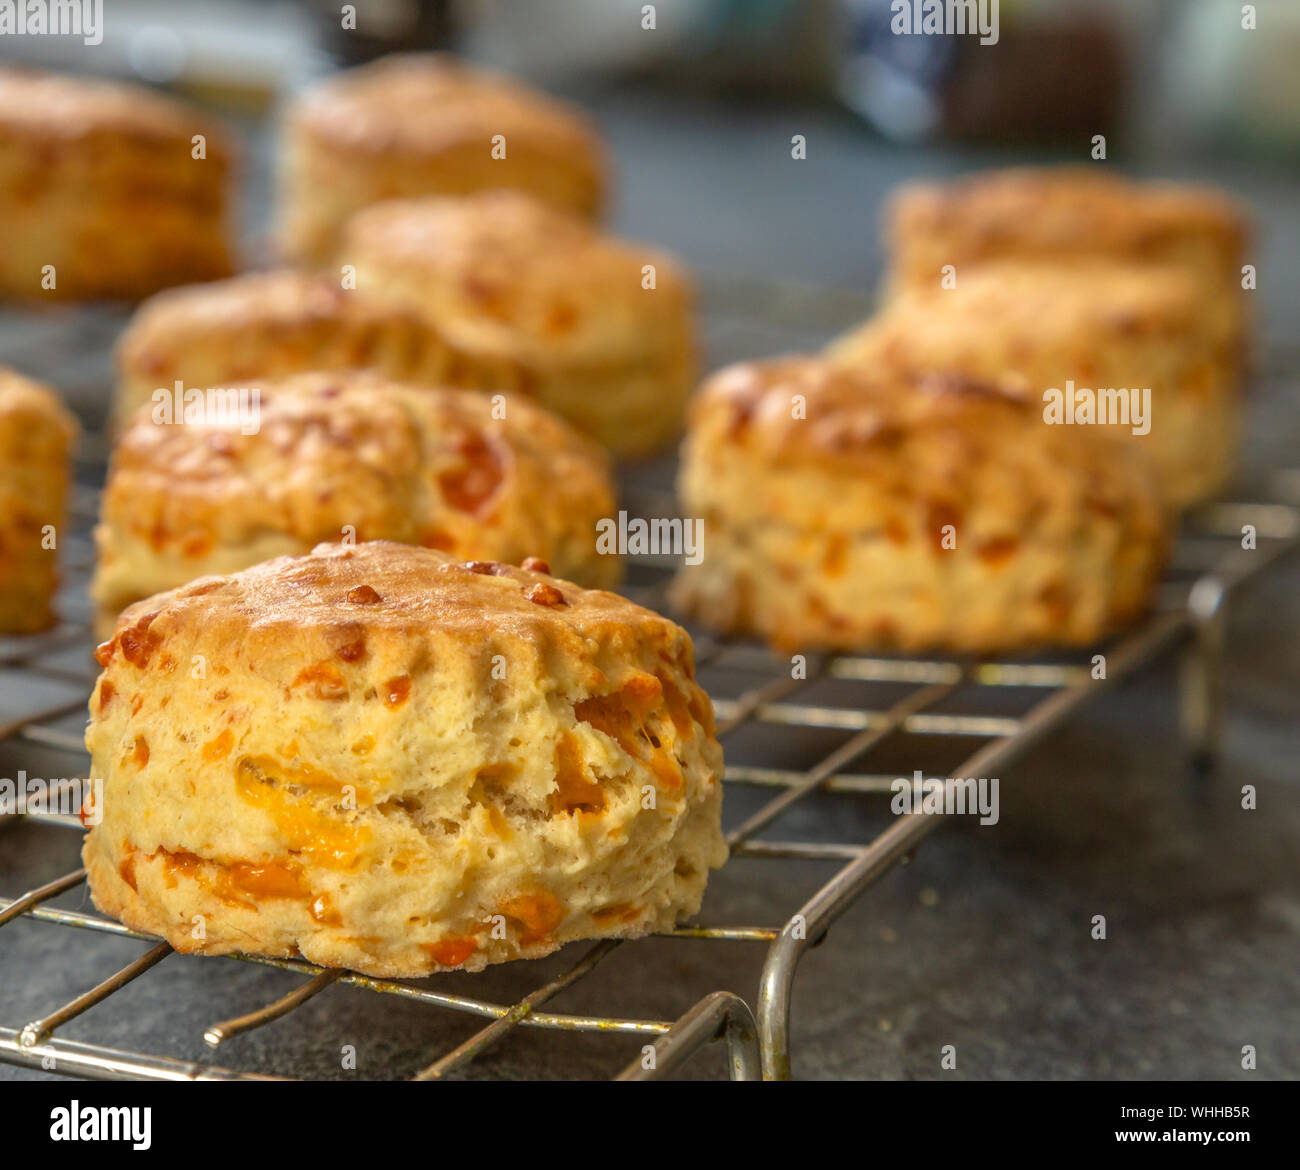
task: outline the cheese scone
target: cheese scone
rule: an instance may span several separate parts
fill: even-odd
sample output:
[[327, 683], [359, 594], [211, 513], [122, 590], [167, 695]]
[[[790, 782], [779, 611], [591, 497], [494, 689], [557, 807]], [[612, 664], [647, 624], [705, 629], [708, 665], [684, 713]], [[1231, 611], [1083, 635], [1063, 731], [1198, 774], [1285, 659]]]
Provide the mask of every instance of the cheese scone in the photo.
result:
[[281, 187], [281, 227], [285, 257], [300, 263], [323, 265], [333, 259], [344, 220], [360, 208], [388, 198], [463, 194], [490, 188], [523, 189], [549, 205], [589, 218], [599, 214], [605, 199], [607, 163], [603, 144], [589, 120], [577, 109], [502, 76], [459, 63], [442, 54], [399, 54], [338, 74], [304, 93], [288, 110]]
[[544, 404], [621, 456], [644, 455], [660, 447], [680, 430], [683, 405], [695, 378], [697, 357], [692, 288], [687, 274], [672, 257], [648, 247], [608, 236], [519, 192], [493, 191], [468, 197], [389, 201], [362, 211], [349, 222], [338, 260], [355, 268], [358, 291], [422, 311], [457, 349], [480, 358], [506, 361], [527, 371], [527, 388]]
[[1249, 219], [1238, 204], [1219, 190], [1187, 184], [1129, 179], [1099, 165], [1083, 167], [1017, 168], [977, 173], [946, 182], [905, 185], [893, 198], [885, 216], [884, 243], [888, 261], [887, 289], [940, 286], [945, 266], [954, 266], [959, 284], [972, 265], [999, 259], [1043, 260], [1057, 262], [1104, 258], [1180, 265], [1193, 274], [1208, 318], [1224, 331], [1239, 360], [1247, 356], [1251, 291], [1244, 290], [1242, 266], [1248, 261]]
[[1166, 502], [1178, 508], [1214, 495], [1233, 474], [1240, 428], [1241, 398], [1236, 356], [1226, 338], [1208, 325], [1198, 281], [1183, 268], [1101, 260], [1068, 263], [992, 262], [960, 272], [955, 289], [917, 286], [892, 299], [878, 315], [828, 349], [833, 359], [873, 371], [890, 370], [907, 376], [932, 373], [1000, 382], [1043, 410], [1059, 395], [1062, 418], [1094, 420], [1065, 423], [1073, 429], [1099, 429], [1133, 446], [1154, 461]]
[[694, 681], [691, 638], [676, 624], [613, 594], [587, 590], [539, 571], [457, 559], [436, 551], [377, 541], [356, 546], [322, 545], [305, 557], [278, 558], [229, 577], [208, 577], [132, 606], [96, 655], [104, 668], [90, 699], [91, 775], [103, 778], [102, 820], [87, 835], [83, 856], [95, 904], [134, 929], [161, 936], [182, 952], [293, 956], [381, 976], [411, 977], [548, 954], [569, 941], [663, 932], [699, 908], [710, 868], [726, 860], [720, 825], [722, 762], [708, 697]]
[[597, 553], [597, 522], [613, 512], [614, 492], [606, 455], [594, 444], [525, 399], [398, 384], [373, 371], [307, 373], [251, 388], [242, 411], [234, 399], [225, 411], [211, 407], [187, 422], [167, 422], [154, 406], [143, 407], [124, 427], [112, 457], [95, 537], [98, 558], [91, 590], [101, 636], [127, 604], [206, 574], [233, 572], [274, 556], [303, 553], [322, 541], [383, 539], [438, 548], [462, 557], [516, 561], [531, 554], [545, 559], [561, 574], [595, 585], [613, 584], [620, 575], [619, 557]]
[[718, 631], [756, 635], [784, 652], [807, 649], [1002, 652], [1053, 644], [1089, 645], [1143, 613], [1158, 583], [1167, 543], [1166, 517], [1148, 463], [1134, 450], [1091, 429], [1044, 424], [1040, 407], [992, 383], [947, 376], [905, 380], [834, 365], [823, 358], [796, 356], [730, 366], [712, 377], [693, 401], [679, 484], [685, 514], [704, 519], [703, 557], [674, 581], [674, 598], [687, 614]]
[[119, 425], [158, 391], [172, 392], [177, 382], [200, 389], [242, 387], [261, 379], [315, 370], [374, 368], [396, 379], [424, 385], [525, 392], [525, 374], [504, 359], [465, 353], [449, 343], [425, 315], [343, 288], [339, 280], [323, 274], [281, 268], [165, 291], [139, 307], [116, 349], [117, 381], [114, 415]]
[[58, 548], [65, 531], [66, 506], [69, 489], [71, 450], [79, 428], [53, 391], [8, 369], [0, 368], [0, 634], [33, 633], [50, 627], [55, 621], [53, 605], [58, 585]]
[[231, 148], [225, 131], [183, 104], [140, 86], [7, 68], [0, 69], [0, 223], [4, 224], [4, 247], [0, 249], [0, 296], [24, 299], [138, 299], [171, 285], [226, 276], [231, 270], [227, 217]]

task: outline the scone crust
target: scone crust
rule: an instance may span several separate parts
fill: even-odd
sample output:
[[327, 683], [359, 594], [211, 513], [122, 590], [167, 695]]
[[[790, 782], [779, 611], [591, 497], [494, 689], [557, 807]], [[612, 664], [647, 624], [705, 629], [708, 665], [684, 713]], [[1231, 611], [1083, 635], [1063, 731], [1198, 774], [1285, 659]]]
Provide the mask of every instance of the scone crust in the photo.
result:
[[355, 266], [359, 290], [420, 311], [464, 352], [507, 360], [528, 369], [538, 399], [620, 454], [641, 454], [654, 449], [679, 429], [681, 410], [695, 375], [697, 345], [693, 320], [694, 294], [687, 274], [673, 258], [656, 249], [606, 236], [579, 220], [548, 208], [518, 191], [488, 191], [466, 199], [395, 200], [366, 209], [349, 222], [339, 258]]
[[605, 201], [608, 165], [603, 144], [589, 119], [576, 108], [502, 76], [469, 66], [444, 54], [399, 54], [340, 74], [304, 94], [288, 111], [285, 169], [285, 244], [291, 259], [322, 264], [334, 254], [343, 220], [359, 208], [386, 198], [440, 194], [461, 195], [488, 188], [520, 189], [555, 207], [589, 218], [599, 214]]
[[[1083, 429], [1047, 426], [1038, 406], [994, 383], [946, 376], [912, 381], [841, 367], [815, 357], [792, 357], [732, 366], [711, 378], [694, 401], [679, 484], [685, 512], [704, 519], [703, 562], [682, 569], [674, 596], [687, 613], [717, 630], [758, 635], [781, 649], [947, 649], [965, 653], [1016, 650], [1047, 644], [1090, 644], [1140, 614], [1150, 602], [1168, 542], [1165, 517], [1146, 462], [1122, 444]], [[942, 543], [950, 526], [956, 547]]]
[[527, 373], [503, 358], [469, 354], [452, 345], [424, 315], [344, 288], [338, 278], [300, 270], [278, 269], [168, 290], [142, 304], [116, 347], [118, 379], [114, 413], [119, 425], [159, 388], [172, 389], [177, 381], [200, 388], [249, 385], [252, 381], [310, 371], [373, 368], [395, 379], [434, 386], [528, 393]]
[[99, 657], [104, 669], [92, 696], [88, 740], [93, 774], [105, 780], [102, 821], [89, 833], [83, 853], [96, 905], [136, 929], [160, 935], [184, 952], [290, 955], [379, 975], [410, 976], [546, 954], [568, 941], [660, 931], [698, 908], [709, 869], [726, 857], [718, 823], [722, 763], [707, 698], [694, 682], [690, 639], [677, 625], [612, 594], [590, 591], [545, 574], [496, 564], [463, 564], [437, 551], [379, 542], [318, 547], [309, 557], [275, 559], [234, 576], [206, 578], [128, 609]]
[[945, 266], [955, 266], [959, 280], [974, 265], [1000, 260], [1042, 260], [1056, 262], [1105, 259], [1180, 265], [1196, 276], [1207, 319], [1229, 332], [1237, 360], [1244, 368], [1250, 362], [1252, 293], [1242, 288], [1242, 270], [1251, 233], [1249, 217], [1233, 199], [1216, 189], [1175, 182], [1139, 182], [1097, 167], [1015, 168], [979, 173], [946, 182], [904, 185], [891, 199], [884, 220], [884, 244], [889, 263], [885, 286], [891, 294], [911, 285], [929, 288], [939, 285]]
[[619, 559], [596, 553], [596, 521], [613, 513], [614, 491], [607, 457], [596, 445], [526, 399], [397, 383], [373, 371], [306, 373], [255, 387], [259, 395], [259, 428], [247, 434], [237, 414], [179, 425], [158, 423], [152, 406], [141, 408], [123, 429], [111, 462], [95, 539], [99, 557], [92, 589], [102, 632], [128, 603], [205, 574], [236, 571], [273, 556], [307, 552], [320, 541], [385, 539], [439, 548], [464, 558], [517, 561], [536, 555], [558, 573], [601, 586], [619, 577]]
[[1129, 426], [1102, 428], [1154, 459], [1165, 499], [1172, 507], [1183, 507], [1216, 494], [1231, 477], [1235, 463], [1240, 411], [1240, 383], [1235, 336], [1205, 297], [1200, 281], [1184, 267], [1104, 259], [1065, 261], [992, 261], [959, 272], [955, 289], [921, 284], [901, 292], [877, 315], [827, 349], [832, 359], [872, 371], [888, 370], [903, 378], [935, 374], [998, 382], [1038, 404], [1049, 387], [1065, 392], [1067, 379], [1084, 388], [1133, 387], [1151, 389], [1149, 434], [1133, 434]]
[[[10, 68], [0, 70], [0, 217], [7, 222], [6, 247], [0, 258], [0, 293], [24, 299], [140, 298], [169, 285], [226, 276], [232, 268], [225, 216], [232, 151], [227, 134], [211, 120], [145, 87]], [[193, 138], [204, 136], [206, 158], [193, 158]], [[41, 283], [47, 266], [53, 266], [55, 282], [51, 289]]]
[[[52, 389], [0, 366], [0, 634], [31, 633], [51, 627], [55, 619], [53, 604], [59, 583], [57, 540], [64, 534], [72, 448], [79, 428]], [[48, 529], [55, 537], [53, 545], [45, 539]]]
[[1248, 219], [1234, 201], [1215, 189], [1170, 182], [1136, 182], [1094, 167], [1016, 168], [975, 174], [944, 183], [907, 184], [892, 197], [885, 216], [885, 241], [901, 283], [938, 281], [941, 265], [992, 259], [1079, 256], [1172, 261], [1201, 247], [1226, 270], [1239, 263], [1249, 235]]

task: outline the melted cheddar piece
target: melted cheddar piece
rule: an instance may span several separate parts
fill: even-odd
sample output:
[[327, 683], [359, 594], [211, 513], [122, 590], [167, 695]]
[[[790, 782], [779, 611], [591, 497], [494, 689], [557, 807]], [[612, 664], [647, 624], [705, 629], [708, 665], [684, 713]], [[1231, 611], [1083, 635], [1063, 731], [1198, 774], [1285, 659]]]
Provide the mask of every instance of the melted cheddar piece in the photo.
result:
[[342, 916], [334, 906], [332, 900], [327, 893], [316, 897], [312, 902], [310, 908], [310, 914], [314, 921], [321, 925], [328, 926], [342, 926]]
[[508, 919], [522, 927], [519, 938], [523, 944], [543, 940], [562, 923], [564, 916], [563, 908], [553, 895], [543, 890], [514, 897], [500, 904], [499, 911]]
[[503, 458], [485, 436], [475, 431], [457, 437], [452, 444], [459, 458], [456, 465], [441, 472], [437, 477], [440, 490], [447, 503], [457, 510], [480, 518], [486, 515], [503, 482], [505, 471]]
[[843, 533], [833, 533], [829, 539], [822, 561], [822, 572], [832, 579], [843, 575], [847, 566], [848, 540]]
[[661, 680], [665, 704], [679, 739], [691, 738], [694, 734], [695, 724], [694, 712], [691, 704], [683, 694], [671, 681]]
[[201, 751], [202, 759], [206, 762], [214, 762], [224, 758], [230, 753], [234, 744], [234, 738], [232, 732], [228, 727], [212, 740], [204, 744]]
[[127, 855], [119, 864], [118, 869], [119, 875], [125, 884], [130, 887], [133, 891], [138, 892], [135, 874], [135, 862], [136, 850], [130, 850]]
[[642, 915], [643, 908], [635, 903], [625, 902], [606, 906], [591, 912], [590, 916], [596, 925], [603, 928], [616, 924], [625, 924], [634, 921]]
[[165, 879], [168, 888], [176, 888], [180, 876], [194, 881], [204, 861], [198, 855], [184, 851], [174, 851], [160, 849], [153, 854], [149, 855], [150, 859], [160, 856], [164, 861]]
[[306, 899], [312, 897], [310, 889], [304, 884], [299, 867], [286, 864], [268, 863], [264, 864], [239, 862], [225, 867], [219, 867], [216, 886], [218, 893], [230, 897], [250, 896], [257, 899], [266, 898]]
[[434, 943], [420, 945], [441, 966], [452, 967], [459, 966], [469, 959], [478, 949], [478, 939], [470, 936], [449, 936]]
[[[341, 920], [327, 894], [315, 897], [305, 881], [300, 867], [291, 861], [221, 863], [189, 852], [159, 849], [148, 858], [162, 858], [167, 886], [174, 889], [181, 878], [193, 881], [228, 905], [254, 907], [261, 900], [281, 899], [309, 902], [312, 919], [323, 925], [341, 925]], [[134, 856], [133, 852], [119, 868], [124, 880], [135, 889]]]
[[556, 791], [549, 797], [552, 815], [559, 813], [571, 813], [599, 814], [606, 811], [607, 799], [602, 785], [586, 774], [578, 742], [570, 732], [562, 731], [555, 749]]
[[312, 698], [324, 701], [338, 701], [348, 698], [348, 689], [345, 681], [339, 671], [329, 662], [319, 662], [300, 671], [290, 688], [304, 687]]
[[583, 700], [574, 705], [575, 717], [614, 739], [626, 753], [649, 768], [663, 788], [673, 790], [681, 785], [681, 770], [671, 752], [645, 724], [651, 713], [666, 705], [674, 728], [680, 728], [679, 719], [693, 727], [683, 698], [670, 683], [671, 697], [666, 695], [663, 682], [652, 674], [638, 674], [616, 692]]
[[[278, 831], [287, 839], [289, 852], [307, 855], [314, 863], [344, 869], [354, 869], [359, 862], [359, 848], [370, 835], [368, 827], [348, 824], [334, 812], [332, 805], [342, 799], [344, 782], [307, 764], [286, 764], [265, 756], [243, 758], [238, 762], [236, 785], [241, 797], [249, 803], [268, 812]], [[311, 798], [323, 796], [330, 801], [330, 806], [322, 808]], [[306, 795], [297, 795], [295, 788], [307, 789]], [[358, 801], [364, 798], [358, 790]]]
[[409, 699], [411, 692], [411, 679], [404, 675], [387, 680], [380, 692], [384, 705], [390, 709], [395, 709], [401, 706]]

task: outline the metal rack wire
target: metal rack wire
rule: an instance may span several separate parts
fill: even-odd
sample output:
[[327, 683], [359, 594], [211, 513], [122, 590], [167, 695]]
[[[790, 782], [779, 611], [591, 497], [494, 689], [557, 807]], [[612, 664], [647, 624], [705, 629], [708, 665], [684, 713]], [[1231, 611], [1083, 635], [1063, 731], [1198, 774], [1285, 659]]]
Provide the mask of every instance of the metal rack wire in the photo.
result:
[[[294, 991], [248, 1014], [212, 1022], [203, 1033], [210, 1048], [273, 1022], [334, 984], [481, 1018], [485, 1026], [420, 1070], [416, 1079], [435, 1080], [466, 1073], [472, 1061], [521, 1028], [635, 1038], [641, 1048], [619, 1079], [661, 1078], [681, 1068], [706, 1044], [723, 1041], [733, 1079], [784, 1078], [791, 1074], [789, 1019], [794, 978], [801, 958], [872, 883], [909, 856], [944, 819], [916, 812], [889, 819], [885, 829], [866, 841], [782, 840], [767, 834], [793, 811], [836, 792], [886, 808], [895, 774], [873, 768], [886, 741], [913, 736], [918, 764], [933, 741], [963, 744], [963, 763], [924, 775], [997, 776], [1089, 700], [1179, 644], [1186, 650], [1183, 717], [1190, 754], [1202, 763], [1213, 756], [1218, 726], [1224, 605], [1232, 589], [1300, 545], [1300, 513], [1289, 476], [1277, 476], [1278, 493], [1263, 502], [1213, 505], [1190, 519], [1157, 611], [1140, 627], [1104, 648], [1105, 678], [1096, 678], [1087, 655], [990, 662], [837, 655], [810, 656], [803, 671], [758, 646], [697, 636], [697, 668], [733, 679], [728, 685], [711, 686], [728, 759], [726, 785], [770, 794], [727, 833], [732, 855], [778, 865], [788, 858], [834, 864], [834, 874], [807, 899], [773, 907], [766, 926], [728, 921], [681, 926], [670, 937], [761, 944], [767, 952], [759, 988], [729, 987], [686, 1005], [676, 1020], [547, 1011], [548, 1001], [576, 986], [614, 950], [639, 944], [606, 940], [587, 948], [558, 974], [515, 1002], [501, 1003], [446, 992], [432, 984], [373, 978], [296, 961], [240, 956], [221, 961], [262, 964], [302, 976]], [[142, 956], [98, 981], [87, 972], [88, 990], [34, 1020], [0, 1023], [0, 1060], [76, 1076], [181, 1080], [266, 1078], [260, 1072], [62, 1039], [57, 1030], [146, 973], [171, 953], [171, 947], [100, 915], [50, 906], [54, 897], [85, 882], [79, 869], [16, 897], [0, 897], [0, 927], [23, 915], [52, 927], [95, 932], [154, 944]], [[86, 766], [80, 737], [55, 725], [59, 718], [83, 707], [94, 675], [83, 613], [35, 638], [0, 640], [0, 671], [18, 672], [33, 696], [29, 709], [0, 725], [0, 736], [65, 754]], [[84, 596], [102, 444], [91, 436], [74, 509], [75, 530], [63, 549], [69, 596]], [[742, 733], [764, 727], [840, 734], [832, 751], [811, 753], [799, 768], [774, 767], [761, 751], [745, 750]], [[662, 466], [632, 474], [624, 487], [638, 515], [660, 515], [669, 508]], [[634, 565], [629, 595], [660, 609], [671, 562], [649, 557]], [[80, 831], [76, 816], [67, 810], [28, 814], [30, 818]], [[1259, 547], [1247, 553], [1240, 544], [1242, 523], [1255, 525]], [[887, 701], [870, 701], [868, 690], [890, 692]]]

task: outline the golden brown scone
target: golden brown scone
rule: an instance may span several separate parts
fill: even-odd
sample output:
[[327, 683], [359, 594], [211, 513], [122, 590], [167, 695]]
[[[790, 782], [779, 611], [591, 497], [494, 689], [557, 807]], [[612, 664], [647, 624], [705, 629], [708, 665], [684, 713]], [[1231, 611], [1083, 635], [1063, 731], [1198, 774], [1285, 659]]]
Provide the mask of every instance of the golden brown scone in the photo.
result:
[[[137, 299], [170, 285], [227, 276], [231, 267], [226, 221], [231, 149], [224, 131], [182, 104], [143, 87], [15, 69], [0, 69], [0, 221], [5, 227], [0, 257], [0, 295], [25, 299]], [[195, 135], [206, 137], [206, 158], [195, 159]], [[48, 288], [48, 266], [52, 266], [54, 285]]]
[[800, 356], [730, 366], [711, 378], [693, 402], [679, 483], [685, 513], [704, 520], [703, 560], [681, 570], [674, 597], [689, 615], [722, 632], [755, 634], [780, 649], [1011, 651], [1047, 644], [1091, 644], [1144, 611], [1158, 582], [1166, 544], [1165, 518], [1148, 466], [1131, 448], [1088, 428], [1045, 425], [1039, 407], [991, 383], [940, 377], [908, 382]]
[[199, 388], [248, 386], [256, 380], [315, 370], [375, 368], [394, 378], [424, 385], [508, 392], [526, 390], [526, 374], [504, 359], [468, 354], [451, 345], [422, 314], [343, 288], [337, 279], [321, 274], [282, 268], [162, 292], [141, 306], [120, 340], [116, 354], [118, 377], [114, 414], [119, 424], [161, 389], [172, 391], [176, 382]]
[[1241, 207], [1220, 190], [1171, 182], [1138, 182], [1091, 165], [1087, 167], [1017, 168], [979, 173], [940, 184], [917, 184], [904, 187], [894, 197], [886, 214], [884, 240], [890, 268], [886, 283], [894, 290], [908, 286], [937, 287], [945, 264], [957, 267], [958, 285], [970, 265], [1001, 259], [1064, 261], [1105, 258], [1181, 265], [1194, 273], [1208, 318], [1222, 329], [1244, 357], [1252, 293], [1242, 289], [1242, 270], [1249, 233], [1248, 220]]
[[693, 315], [693, 292], [687, 275], [673, 258], [654, 249], [608, 237], [573, 217], [551, 210], [519, 192], [491, 191], [464, 198], [397, 200], [367, 208], [349, 222], [339, 260], [355, 266], [359, 291], [423, 312], [459, 350], [477, 357], [510, 362], [528, 370], [528, 385], [539, 401], [620, 455], [648, 454], [680, 431], [682, 408], [695, 376], [697, 352]]
[[236, 410], [181, 425], [156, 421], [167, 416], [146, 406], [125, 427], [112, 459], [95, 536], [98, 560], [91, 591], [102, 633], [128, 603], [206, 574], [233, 572], [271, 557], [306, 552], [321, 540], [393, 540], [443, 549], [459, 557], [517, 561], [532, 555], [547, 561], [557, 573], [597, 585], [613, 584], [620, 574], [619, 557], [596, 553], [596, 521], [611, 515], [615, 500], [607, 459], [597, 446], [525, 399], [397, 384], [373, 371], [309, 373], [262, 385], [249, 400], [249, 426]]
[[441, 54], [401, 54], [341, 73], [304, 94], [289, 110], [282, 184], [282, 231], [285, 256], [300, 263], [324, 264], [334, 259], [343, 222], [361, 207], [389, 198], [465, 194], [491, 187], [525, 190], [549, 205], [589, 218], [599, 214], [605, 198], [607, 164], [603, 145], [593, 126], [578, 109], [496, 74], [469, 67]]
[[59, 583], [57, 541], [64, 535], [71, 452], [78, 428], [53, 391], [8, 369], [0, 368], [0, 634], [33, 633], [50, 627], [55, 619], [53, 604]]
[[1077, 404], [1099, 389], [1150, 390], [1147, 416], [1138, 424], [1130, 408], [1143, 400], [1129, 395], [1128, 422], [1088, 428], [1105, 430], [1154, 459], [1165, 500], [1176, 508], [1207, 498], [1221, 489], [1233, 473], [1240, 424], [1240, 395], [1234, 354], [1226, 340], [1207, 327], [1198, 280], [1183, 268], [1116, 261], [1078, 261], [1068, 263], [992, 262], [960, 272], [955, 289], [916, 286], [893, 299], [880, 314], [827, 350], [833, 359], [873, 371], [888, 370], [907, 375], [936, 373], [1002, 383], [1044, 409], [1044, 394], [1053, 389], [1065, 396], [1072, 380]]
[[95, 903], [133, 928], [162, 936], [180, 951], [294, 956], [383, 976], [409, 976], [544, 955], [572, 940], [662, 932], [699, 908], [709, 870], [726, 859], [719, 824], [722, 766], [709, 699], [694, 681], [691, 638], [674, 623], [610, 593], [588, 591], [543, 573], [491, 563], [466, 564], [436, 551], [379, 541], [355, 546], [321, 545], [308, 556], [273, 560], [229, 577], [208, 577], [130, 607], [97, 655], [104, 668], [90, 701], [91, 773], [104, 781], [102, 820], [88, 835], [83, 854]]

